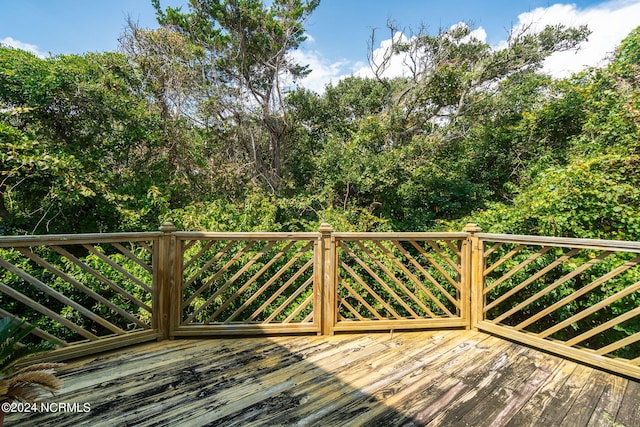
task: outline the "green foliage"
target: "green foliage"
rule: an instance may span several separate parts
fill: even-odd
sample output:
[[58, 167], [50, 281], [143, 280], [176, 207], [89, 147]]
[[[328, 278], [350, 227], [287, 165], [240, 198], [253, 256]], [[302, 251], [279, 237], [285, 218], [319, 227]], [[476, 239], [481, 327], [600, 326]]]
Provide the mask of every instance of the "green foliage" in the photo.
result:
[[[181, 230], [232, 231], [314, 231], [325, 221], [339, 231], [412, 231], [447, 228], [459, 231], [466, 222], [476, 222], [487, 232], [640, 240], [640, 79], [640, 27], [625, 38], [607, 67], [586, 70], [559, 82], [539, 73], [543, 60], [555, 52], [574, 48], [589, 34], [586, 28], [549, 27], [510, 35], [505, 48], [497, 50], [473, 36], [471, 27], [461, 24], [435, 34], [415, 33], [405, 42], [394, 38], [391, 52], [407, 54], [415, 67], [403, 78], [384, 78], [385, 57], [372, 78], [347, 77], [319, 94], [291, 86], [309, 70], [290, 55], [304, 40], [304, 22], [319, 3], [315, 1], [206, 0], [189, 2], [188, 10], [162, 7], [154, 0], [161, 28], [147, 31], [131, 24], [121, 39], [124, 54], [110, 53], [60, 56], [42, 59], [20, 50], [0, 47], [0, 232], [5, 234], [147, 230], [156, 230], [159, 223], [169, 219]], [[68, 276], [71, 282], [37, 266], [17, 250], [1, 250], [4, 259], [122, 329], [148, 325], [151, 277], [148, 270], [109, 244], [92, 248], [68, 247], [84, 266], [42, 247], [31, 251]], [[241, 255], [243, 263], [264, 252], [266, 261], [257, 259], [243, 271], [234, 268], [218, 273], [205, 257], [194, 260], [185, 273], [190, 278], [188, 315], [198, 322], [236, 314], [243, 319], [288, 318], [297, 308], [283, 304], [289, 297], [302, 305], [311, 292], [300, 285], [279, 293], [273, 301], [248, 296], [261, 287], [254, 275], [274, 276], [284, 264], [283, 258], [268, 264], [281, 250], [290, 255], [301, 248], [261, 244]], [[497, 300], [566, 252], [559, 250], [543, 254], [486, 295], [490, 302], [499, 301], [487, 314], [495, 319], [602, 254], [587, 249], [502, 301]], [[589, 285], [629, 260], [625, 254], [614, 254], [550, 290], [545, 297], [524, 306], [503, 321], [513, 325]], [[606, 299], [640, 280], [635, 268], [532, 323], [528, 330], [536, 333]], [[0, 280], [94, 334], [107, 335], [110, 329], [39, 289], [18, 275], [2, 269]], [[345, 244], [368, 265], [340, 256], [358, 276], [401, 277], [407, 273], [394, 262], [373, 260], [388, 252], [399, 258], [406, 255], [396, 246]], [[637, 291], [551, 336], [565, 340], [638, 306]], [[448, 299], [429, 283], [410, 301], [391, 305], [402, 316], [454, 310]], [[40, 313], [7, 296], [0, 305], [57, 337], [74, 341], [83, 337], [54, 320], [40, 323]], [[614, 327], [607, 337], [592, 337], [583, 344], [595, 348], [640, 330], [637, 320], [631, 319]], [[386, 315], [391, 313], [354, 276], [343, 281], [361, 293], [367, 304], [352, 302], [364, 314], [368, 304]], [[393, 278], [389, 283], [371, 282], [372, 290], [388, 297], [405, 292]], [[195, 256], [201, 249], [214, 258], [224, 246], [192, 244], [186, 256]], [[526, 249], [494, 271], [495, 275], [526, 260], [533, 253]], [[148, 264], [152, 254], [134, 244], [126, 249]], [[275, 294], [293, 275], [288, 272], [267, 290]], [[454, 295], [441, 271], [426, 270]], [[637, 348], [624, 347], [616, 355], [636, 354]], [[309, 318], [306, 308], [292, 317], [297, 321]], [[226, 288], [222, 292], [203, 285], [209, 281]], [[415, 247], [407, 252], [417, 260], [423, 254]], [[250, 316], [265, 304], [270, 307], [256, 318]], [[115, 308], [95, 299], [96, 294], [114, 303]], [[105, 257], [121, 266], [124, 273], [110, 266]], [[120, 309], [133, 314], [135, 319], [121, 317]], [[90, 292], [80, 291], [73, 282], [82, 283]], [[506, 244], [495, 256], [513, 248]], [[308, 262], [306, 251], [298, 261]], [[236, 298], [224, 307], [226, 297]], [[450, 257], [451, 247], [441, 246]]]
[[[535, 72], [550, 53], [575, 47], [589, 32], [584, 28], [547, 27], [538, 33], [511, 34], [505, 49], [499, 51], [472, 37], [471, 28], [462, 24], [432, 35], [419, 32], [406, 43], [395, 40], [394, 51], [406, 53], [417, 62], [412, 75], [405, 78], [346, 78], [319, 95], [304, 90], [280, 92], [287, 78], [303, 77], [307, 70], [288, 56], [305, 39], [303, 23], [317, 6], [317, 1], [277, 1], [267, 5], [260, 1], [210, 0], [190, 3], [187, 10], [163, 8], [154, 0], [161, 29], [148, 31], [131, 24], [121, 39], [126, 56], [114, 53], [60, 56], [43, 60], [17, 49], [1, 49], [0, 87], [2, 144], [11, 155], [3, 157], [0, 215], [6, 233], [156, 229], [159, 219], [172, 218], [179, 224], [216, 228], [269, 227], [276, 229], [314, 229], [325, 218], [338, 213], [343, 221], [366, 221], [365, 225], [349, 224], [344, 227], [376, 229], [383, 224], [394, 229], [428, 230], [438, 220], [459, 218], [490, 201], [507, 199], [539, 158], [557, 165], [567, 164], [577, 134], [596, 121], [598, 104], [584, 106], [601, 89], [577, 82], [555, 84]], [[634, 55], [625, 52], [618, 68], [627, 68]], [[629, 122], [609, 139], [629, 133], [634, 122]], [[257, 198], [274, 209], [254, 209]], [[599, 102], [624, 106], [628, 98]], [[633, 44], [628, 42], [620, 51], [631, 53]], [[185, 214], [193, 218], [182, 222], [175, 216]], [[633, 103], [626, 117], [633, 117]]]
[[[304, 188], [304, 193], [309, 194], [321, 189], [322, 204], [328, 208], [363, 209], [391, 223], [394, 229], [422, 230], [433, 227], [436, 220], [459, 218], [490, 200], [501, 200], [509, 191], [505, 186], [519, 182], [526, 169], [544, 156], [564, 162], [571, 133], [581, 122], [568, 107], [560, 106], [564, 116], [552, 119], [553, 109], [531, 125], [526, 113], [542, 102], [551, 84], [551, 79], [535, 73], [546, 56], [555, 51], [569, 49], [584, 39], [589, 32], [584, 28], [548, 27], [538, 34], [512, 34], [505, 50], [495, 51], [488, 45], [472, 37], [470, 26], [460, 25], [434, 35], [418, 34], [406, 43], [394, 41], [393, 51], [406, 53], [415, 62], [411, 77], [391, 79], [382, 78], [387, 58], [382, 62], [376, 79], [348, 78], [333, 86], [329, 85], [321, 96], [303, 90], [290, 94], [288, 101], [305, 132], [299, 130], [295, 135], [301, 143], [298, 159], [292, 163], [290, 182], [293, 188]], [[578, 125], [566, 126], [571, 119]], [[576, 109], [577, 101], [569, 104]], [[549, 124], [555, 120], [554, 130]]]
[[476, 221], [487, 232], [544, 235], [589, 238], [611, 238], [625, 240], [637, 240], [640, 236], [640, 223], [636, 213], [640, 205], [639, 179], [638, 170], [640, 158], [636, 155], [630, 156], [609, 155], [586, 161], [576, 161], [565, 167], [545, 170], [537, 174], [535, 178], [516, 195], [511, 205], [490, 205], [488, 210], [473, 215], [464, 221]]
[[272, 198], [267, 195], [254, 193], [247, 196], [242, 203], [233, 203], [219, 199], [204, 203], [195, 203], [185, 207], [169, 211], [165, 218], [175, 224], [178, 229], [187, 230], [212, 231], [280, 231], [281, 226], [276, 220], [278, 209]]
[[62, 56], [48, 59], [41, 59], [16, 49], [0, 48], [0, 101], [3, 107], [0, 117], [3, 151], [0, 166], [3, 180], [0, 192], [3, 219], [9, 232], [41, 232], [104, 231], [114, 230], [118, 220], [118, 209], [134, 200], [124, 189], [132, 183], [123, 184], [125, 165], [139, 166], [137, 151], [144, 138], [146, 143], [153, 144], [154, 115], [147, 115], [145, 96], [137, 92], [138, 84], [135, 73], [124, 56], [112, 53]]
[[528, 133], [551, 142], [551, 148], [565, 153], [565, 160], [550, 161], [549, 156], [542, 156], [539, 162], [532, 162], [527, 171], [527, 177], [512, 198], [511, 203], [489, 204], [488, 209], [461, 220], [456, 226], [466, 222], [478, 222], [486, 231], [594, 238], [607, 238], [637, 241], [640, 237], [637, 212], [640, 207], [638, 188], [640, 181], [639, 159], [637, 152], [640, 128], [635, 110], [638, 106], [640, 87], [638, 80], [629, 80], [627, 71], [638, 66], [620, 58], [630, 58], [625, 49], [640, 37], [636, 29], [623, 43], [612, 63], [608, 67], [588, 73], [583, 73], [556, 85], [558, 95], [527, 114], [525, 124]]
[[11, 372], [13, 366], [19, 359], [28, 355], [54, 348], [53, 344], [49, 342], [43, 342], [36, 344], [28, 343], [23, 345], [21, 341], [28, 336], [35, 327], [34, 325], [29, 326], [25, 326], [23, 320], [7, 317], [3, 317], [0, 321], [0, 377], [3, 377]]
[[[152, 286], [152, 273], [145, 265], [151, 265], [151, 252], [139, 245], [122, 242], [123, 251], [111, 244], [86, 246], [76, 245], [61, 245], [54, 250], [45, 246], [34, 246], [27, 256], [18, 250], [0, 249], [0, 256], [4, 262], [13, 265], [15, 270], [0, 269], [0, 282], [59, 315], [64, 319], [97, 336], [112, 335], [116, 329], [127, 331], [142, 327], [147, 328], [151, 326]], [[57, 339], [75, 343], [88, 338], [60, 320], [52, 319], [23, 301], [4, 294], [0, 304], [0, 309], [23, 319], [47, 332]], [[98, 315], [110, 324], [96, 320], [94, 315]], [[43, 289], [44, 285], [52, 291], [46, 293]], [[125, 255], [127, 251], [132, 257]], [[37, 339], [32, 335], [29, 339]], [[46, 268], [41, 265], [51, 266]]]

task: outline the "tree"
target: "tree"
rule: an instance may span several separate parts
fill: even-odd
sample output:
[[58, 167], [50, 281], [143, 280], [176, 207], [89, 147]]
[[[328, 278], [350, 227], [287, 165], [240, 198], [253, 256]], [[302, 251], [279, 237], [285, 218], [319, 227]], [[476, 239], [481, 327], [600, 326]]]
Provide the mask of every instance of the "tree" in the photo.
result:
[[[514, 33], [504, 49], [494, 50], [487, 44], [473, 37], [471, 27], [459, 25], [433, 36], [419, 32], [406, 41], [394, 36], [391, 48], [377, 65], [374, 79], [349, 78], [327, 88], [321, 97], [302, 91], [290, 96], [291, 106], [300, 122], [298, 128], [309, 154], [300, 158], [298, 180], [311, 195], [321, 188], [325, 206], [346, 209], [363, 209], [390, 221], [396, 229], [422, 229], [430, 227], [436, 219], [454, 219], [472, 211], [488, 200], [500, 199], [505, 196], [504, 184], [518, 182], [531, 163], [559, 147], [551, 138], [527, 138], [525, 127], [527, 112], [543, 102], [551, 84], [551, 78], [537, 73], [544, 59], [553, 52], [574, 47], [589, 33], [586, 28], [547, 27], [539, 33]], [[395, 78], [384, 77], [385, 66], [404, 54], [407, 75]], [[562, 157], [568, 144], [563, 144], [557, 156]]]
[[182, 119], [192, 117], [195, 109], [202, 96], [201, 85], [201, 71], [196, 67], [202, 58], [202, 51], [188, 41], [179, 33], [163, 28], [155, 30], [146, 30], [139, 28], [134, 22], [129, 21], [128, 30], [120, 37], [120, 46], [135, 65], [147, 90], [153, 97], [153, 104], [157, 109], [161, 119], [163, 145], [167, 152], [169, 165], [176, 171], [181, 156], [179, 152], [183, 145], [188, 143], [187, 138], [181, 138], [185, 127]]
[[214, 188], [218, 189], [227, 187], [224, 183], [226, 170], [219, 167], [223, 162], [216, 151], [217, 142], [215, 138], [205, 138], [208, 123], [200, 119], [198, 111], [202, 104], [207, 102], [206, 78], [207, 67], [203, 49], [191, 42], [182, 34], [165, 27], [153, 30], [142, 29], [130, 19], [127, 28], [119, 40], [121, 48], [135, 67], [140, 76], [141, 82], [148, 96], [149, 106], [160, 118], [160, 128], [151, 155], [159, 161], [166, 162], [166, 169], [171, 172], [169, 193], [172, 205], [181, 207], [188, 204], [195, 193], [199, 193], [198, 199], [211, 194]]
[[[42, 60], [27, 52], [0, 47], [0, 145], [0, 213], [7, 233], [71, 232], [120, 230], [130, 227], [139, 228], [141, 218], [158, 214], [149, 190], [164, 180], [166, 170], [148, 159], [156, 140], [159, 118], [149, 110], [144, 89], [126, 57], [115, 53], [59, 56]], [[147, 174], [137, 174], [138, 169], [146, 169]]]
[[[471, 26], [459, 24], [432, 36], [421, 30], [406, 41], [398, 37], [392, 37], [392, 43], [381, 58], [371, 60], [376, 78], [382, 82], [386, 81], [384, 73], [390, 62], [399, 55], [403, 55], [407, 74], [401, 79], [402, 85], [394, 93], [394, 117], [398, 131], [394, 138], [396, 144], [408, 143], [413, 136], [440, 130], [446, 132], [445, 138], [450, 139], [464, 135], [469, 126], [480, 118], [492, 116], [494, 105], [492, 99], [513, 84], [520, 84], [524, 76], [531, 75], [540, 69], [545, 58], [553, 53], [574, 48], [589, 35], [587, 27], [567, 28], [561, 25], [546, 27], [537, 33], [527, 27], [510, 35], [504, 48], [494, 49], [488, 44], [474, 37]], [[390, 24], [391, 33], [398, 34], [398, 29]]]
[[274, 0], [267, 9], [260, 0], [192, 0], [189, 5], [190, 11], [184, 14], [180, 9], [168, 8], [163, 11], [158, 0], [153, 0], [159, 22], [164, 26], [183, 35], [194, 45], [202, 49], [204, 63], [201, 68], [207, 84], [205, 88], [207, 99], [199, 105], [204, 122], [213, 127], [215, 132], [231, 142], [226, 148], [231, 161], [239, 165], [250, 163], [252, 172], [251, 179], [274, 191], [280, 187], [288, 133], [289, 119], [283, 108], [283, 95], [287, 81], [304, 76], [308, 69], [294, 62], [289, 54], [305, 40], [303, 21], [318, 6], [318, 0]]
[[[640, 27], [630, 33], [617, 50], [610, 64], [606, 67], [584, 71], [556, 85], [547, 102], [530, 111], [524, 127], [537, 137], [545, 136], [551, 146], [566, 145], [566, 161], [558, 164], [549, 163], [546, 158], [529, 166], [526, 179], [516, 189], [512, 203], [491, 204], [488, 209], [466, 218], [462, 222], [476, 222], [489, 232], [632, 240], [640, 240], [640, 223], [637, 213], [640, 208], [640, 160], [638, 156], [638, 142], [640, 138], [640, 83], [638, 79], [640, 63], [637, 49], [640, 39]], [[553, 122], [562, 122], [554, 128], [565, 127], [562, 131], [554, 129]], [[568, 117], [578, 118], [574, 123]]]

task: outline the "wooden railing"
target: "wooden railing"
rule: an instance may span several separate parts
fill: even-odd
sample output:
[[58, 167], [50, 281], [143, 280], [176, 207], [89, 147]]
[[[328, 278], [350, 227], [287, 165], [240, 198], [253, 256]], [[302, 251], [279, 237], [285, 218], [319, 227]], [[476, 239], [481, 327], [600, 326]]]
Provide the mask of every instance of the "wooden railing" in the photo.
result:
[[156, 288], [161, 233], [123, 233], [119, 234], [98, 234], [0, 237], [0, 317], [21, 317], [29, 325], [36, 326], [31, 338], [35, 341], [40, 339], [54, 342], [60, 348], [55, 351], [55, 358], [69, 358], [160, 337], [156, 308], [158, 300]]
[[607, 369], [640, 378], [640, 243], [632, 242], [473, 233], [470, 238], [475, 255], [472, 297], [473, 327]]
[[462, 283], [463, 247], [466, 243], [467, 233], [333, 233], [335, 265], [333, 284], [335, 291], [336, 312], [329, 315], [336, 321], [332, 331], [360, 331], [367, 330], [469, 326], [467, 305], [468, 293]]
[[163, 224], [159, 232], [81, 235], [0, 237], [0, 316], [20, 317], [36, 327], [31, 340], [50, 340], [60, 345], [50, 356], [59, 360], [144, 341], [178, 336], [295, 333], [332, 334], [336, 332], [427, 328], [462, 327], [482, 330], [640, 379], [640, 243], [629, 242], [486, 234], [471, 223], [460, 233], [338, 233], [325, 223], [317, 233], [225, 233], [179, 232], [170, 224]]
[[181, 232], [174, 234], [176, 241], [176, 293], [171, 300], [181, 302], [175, 305], [172, 315], [171, 335], [225, 334], [236, 333], [320, 332], [318, 306], [315, 299], [318, 294], [317, 259], [314, 254], [318, 245], [318, 233], [207, 233]]

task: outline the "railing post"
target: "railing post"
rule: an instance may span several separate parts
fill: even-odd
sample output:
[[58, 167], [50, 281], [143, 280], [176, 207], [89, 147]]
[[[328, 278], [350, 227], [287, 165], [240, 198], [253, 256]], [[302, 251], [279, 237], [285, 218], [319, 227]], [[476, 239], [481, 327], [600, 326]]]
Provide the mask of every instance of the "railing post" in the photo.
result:
[[323, 335], [329, 335], [333, 334], [333, 328], [335, 323], [337, 302], [336, 287], [334, 269], [334, 254], [332, 242], [332, 227], [326, 223], [322, 223], [319, 229], [320, 235], [320, 245], [318, 253], [319, 259], [317, 260], [319, 269], [320, 288], [320, 333]]
[[154, 327], [158, 329], [161, 334], [161, 339], [168, 339], [170, 335], [170, 316], [172, 311], [171, 302], [172, 289], [175, 281], [173, 265], [175, 261], [175, 237], [171, 234], [176, 231], [176, 227], [170, 222], [166, 222], [161, 225], [159, 229], [163, 234], [159, 240], [159, 248], [156, 265], [154, 266], [156, 270], [156, 279], [154, 285], [154, 304], [153, 308], [156, 321]]
[[463, 281], [462, 288], [468, 294], [464, 299], [467, 303], [468, 307], [467, 314], [469, 321], [469, 328], [477, 332], [477, 324], [483, 320], [483, 309], [484, 305], [483, 286], [483, 270], [484, 266], [483, 245], [476, 233], [483, 231], [477, 224], [469, 223], [463, 229], [464, 232], [468, 233], [465, 251], [465, 261], [463, 264]]

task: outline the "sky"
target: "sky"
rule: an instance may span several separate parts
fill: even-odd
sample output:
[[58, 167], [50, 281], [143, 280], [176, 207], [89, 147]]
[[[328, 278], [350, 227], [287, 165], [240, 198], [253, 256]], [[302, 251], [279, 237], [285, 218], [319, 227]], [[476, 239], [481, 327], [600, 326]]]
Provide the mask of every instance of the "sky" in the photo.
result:
[[[379, 55], [389, 44], [392, 34], [387, 28], [387, 22], [393, 22], [408, 36], [422, 25], [430, 35], [464, 21], [475, 30], [474, 35], [498, 49], [504, 43], [510, 31], [528, 23], [543, 24], [588, 25], [592, 31], [588, 41], [581, 45], [579, 51], [555, 55], [546, 62], [544, 69], [557, 77], [564, 77], [587, 66], [604, 66], [607, 57], [630, 31], [640, 25], [640, 0], [577, 0], [572, 2], [545, 0], [321, 0], [320, 4], [307, 21], [305, 26], [308, 38], [294, 55], [297, 60], [310, 66], [313, 72], [301, 84], [319, 93], [327, 83], [335, 83], [347, 75], [371, 76], [368, 61], [368, 44], [375, 29], [374, 55]], [[43, 57], [62, 54], [118, 50], [118, 37], [123, 33], [128, 18], [147, 28], [158, 27], [150, 0], [0, 0], [0, 43], [31, 51]], [[187, 0], [161, 0], [161, 6], [183, 6], [186, 11]], [[388, 72], [390, 77], [401, 73], [401, 58], [397, 58], [396, 64]]]

